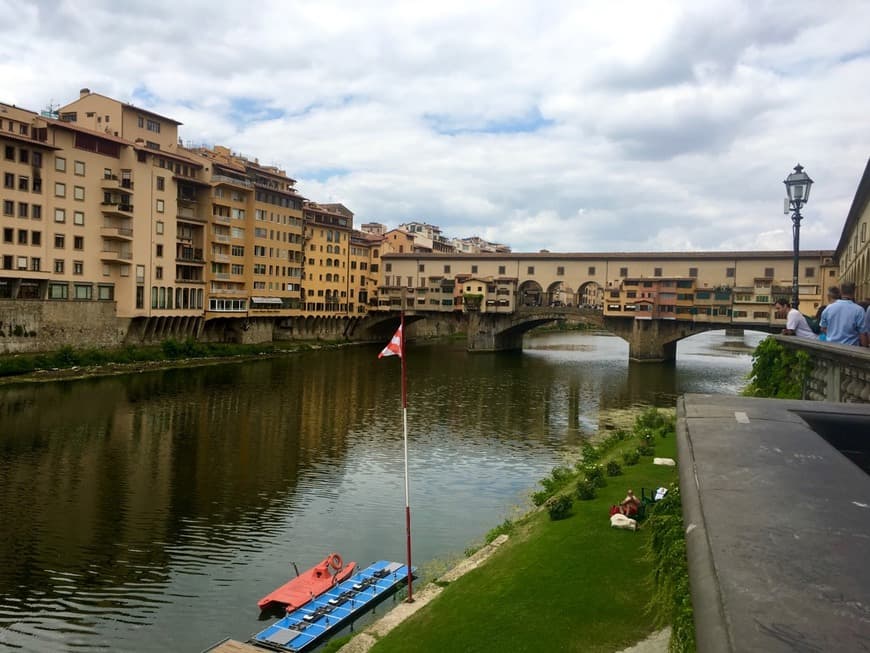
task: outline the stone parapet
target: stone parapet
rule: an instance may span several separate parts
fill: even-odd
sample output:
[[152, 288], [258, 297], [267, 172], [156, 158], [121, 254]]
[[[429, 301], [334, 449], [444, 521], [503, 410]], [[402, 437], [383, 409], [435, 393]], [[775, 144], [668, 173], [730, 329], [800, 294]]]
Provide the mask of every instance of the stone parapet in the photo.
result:
[[805, 387], [804, 398], [809, 400], [855, 403], [870, 403], [870, 349], [847, 345], [835, 344], [790, 336], [775, 335], [776, 340], [787, 349], [805, 351], [811, 358], [813, 366]]

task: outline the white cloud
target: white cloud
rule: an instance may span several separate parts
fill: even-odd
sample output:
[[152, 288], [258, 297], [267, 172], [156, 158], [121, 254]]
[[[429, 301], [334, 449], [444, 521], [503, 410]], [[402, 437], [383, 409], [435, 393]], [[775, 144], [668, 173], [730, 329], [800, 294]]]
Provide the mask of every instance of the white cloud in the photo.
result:
[[816, 181], [801, 235], [804, 248], [834, 248], [870, 149], [870, 33], [870, 5], [862, 0], [837, 0], [833, 6], [808, 0], [685, 2], [460, 2], [422, 3], [270, 2], [239, 4], [46, 0], [23, 5], [0, 0], [0, 14], [17, 17], [0, 25], [0, 100], [35, 109], [74, 99], [82, 86], [182, 120], [181, 138], [194, 143], [219, 143], [286, 169], [308, 198], [344, 203], [357, 213], [357, 222], [426, 220], [450, 235], [480, 235], [528, 252], [543, 248], [555, 251], [791, 248], [790, 222], [782, 213], [783, 179], [799, 160]]

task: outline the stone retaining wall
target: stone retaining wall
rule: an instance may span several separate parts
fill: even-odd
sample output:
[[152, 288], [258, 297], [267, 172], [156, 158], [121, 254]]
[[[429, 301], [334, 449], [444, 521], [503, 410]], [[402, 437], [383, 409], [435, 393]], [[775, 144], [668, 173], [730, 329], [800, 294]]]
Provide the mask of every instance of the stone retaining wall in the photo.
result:
[[129, 320], [115, 317], [115, 302], [76, 301], [0, 300], [0, 354], [30, 353], [54, 351], [66, 346], [82, 348], [116, 347], [123, 344], [129, 325]]

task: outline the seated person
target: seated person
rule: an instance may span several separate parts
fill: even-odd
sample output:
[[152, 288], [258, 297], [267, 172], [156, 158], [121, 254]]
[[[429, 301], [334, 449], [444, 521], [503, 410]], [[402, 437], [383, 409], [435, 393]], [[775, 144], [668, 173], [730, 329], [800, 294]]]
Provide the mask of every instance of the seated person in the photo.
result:
[[633, 490], [629, 489], [625, 498], [619, 505], [620, 511], [623, 514], [629, 516], [637, 514], [641, 501], [634, 495]]

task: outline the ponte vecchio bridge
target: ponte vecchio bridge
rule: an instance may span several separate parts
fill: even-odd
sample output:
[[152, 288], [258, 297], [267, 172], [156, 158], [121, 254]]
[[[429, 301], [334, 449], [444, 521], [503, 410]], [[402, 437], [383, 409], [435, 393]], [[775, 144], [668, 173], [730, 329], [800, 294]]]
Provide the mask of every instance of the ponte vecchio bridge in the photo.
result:
[[[628, 341], [631, 359], [650, 361], [674, 360], [678, 340], [705, 331], [726, 328], [778, 331], [784, 324], [772, 314], [775, 298], [792, 296], [793, 254], [789, 251], [760, 252], [606, 253], [537, 253], [457, 255], [424, 253], [385, 254], [378, 300], [382, 318], [402, 308], [410, 321], [462, 314], [467, 320], [469, 351], [496, 351], [522, 348], [522, 334], [543, 323], [570, 319], [596, 322]], [[837, 273], [832, 251], [810, 250], [800, 253], [798, 281], [801, 311], [814, 315]]]

